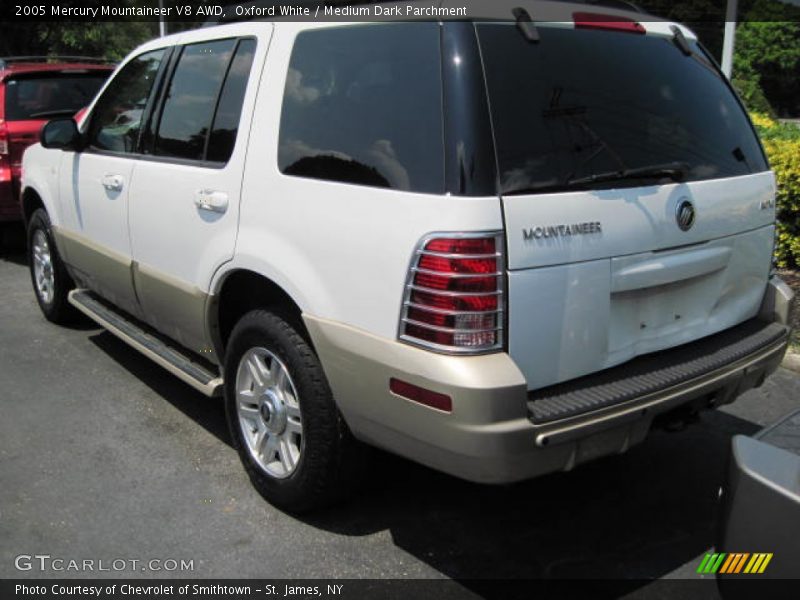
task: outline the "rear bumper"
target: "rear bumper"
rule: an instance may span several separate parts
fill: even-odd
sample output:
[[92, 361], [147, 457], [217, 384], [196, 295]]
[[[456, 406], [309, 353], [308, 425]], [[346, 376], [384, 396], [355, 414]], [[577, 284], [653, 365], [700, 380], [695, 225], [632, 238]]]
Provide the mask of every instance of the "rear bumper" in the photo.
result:
[[[444, 356], [368, 334], [343, 325], [305, 315], [305, 321], [343, 415], [357, 438], [450, 474], [473, 481], [488, 483], [508, 483], [555, 471], [568, 470], [581, 463], [598, 457], [622, 452], [645, 438], [654, 417], [684, 404], [718, 405], [733, 401], [741, 393], [759, 384], [778, 367], [788, 344], [788, 319], [793, 299], [791, 292], [777, 277], [771, 281], [760, 316], [763, 328], [771, 328], [768, 336], [728, 358], [679, 381], [671, 380], [610, 405], [540, 422], [533, 421], [525, 377], [506, 353], [469, 357]], [[435, 410], [389, 392], [389, 379], [394, 378], [452, 397], [452, 413]], [[584, 380], [581, 385], [584, 389], [592, 383]]]

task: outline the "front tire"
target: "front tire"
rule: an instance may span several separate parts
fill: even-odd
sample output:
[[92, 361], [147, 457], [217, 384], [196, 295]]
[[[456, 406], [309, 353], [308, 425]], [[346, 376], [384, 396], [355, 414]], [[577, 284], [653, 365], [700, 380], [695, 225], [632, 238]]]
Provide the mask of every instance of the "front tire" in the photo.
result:
[[52, 235], [51, 224], [47, 212], [40, 208], [35, 211], [31, 217], [28, 227], [28, 260], [32, 283], [38, 304], [46, 319], [54, 323], [61, 324], [73, 321], [78, 313], [68, 302], [67, 295], [75, 286], [60, 257]]
[[340, 499], [352, 490], [362, 467], [362, 448], [352, 436], [336, 406], [318, 357], [295, 325], [281, 316], [264, 310], [256, 310], [245, 315], [237, 324], [231, 334], [225, 361], [225, 401], [227, 418], [232, 438], [241, 460], [255, 487], [269, 502], [282, 509], [298, 513], [320, 508]]

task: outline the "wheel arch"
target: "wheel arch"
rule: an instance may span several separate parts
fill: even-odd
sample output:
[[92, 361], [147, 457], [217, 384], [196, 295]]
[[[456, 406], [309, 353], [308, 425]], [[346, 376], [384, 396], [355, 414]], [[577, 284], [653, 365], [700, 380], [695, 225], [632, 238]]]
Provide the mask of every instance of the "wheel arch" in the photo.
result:
[[291, 322], [313, 348], [313, 343], [302, 319], [303, 309], [300, 303], [288, 292], [271, 278], [248, 268], [234, 268], [222, 275], [217, 282], [207, 309], [207, 319], [209, 337], [213, 343], [216, 354], [222, 362], [232, 329], [240, 318], [252, 310], [261, 309], [273, 310]]
[[33, 214], [37, 209], [41, 208], [45, 209], [50, 216], [50, 212], [47, 208], [40, 194], [35, 188], [28, 186], [23, 191], [21, 197], [22, 210], [25, 227], [27, 227]]

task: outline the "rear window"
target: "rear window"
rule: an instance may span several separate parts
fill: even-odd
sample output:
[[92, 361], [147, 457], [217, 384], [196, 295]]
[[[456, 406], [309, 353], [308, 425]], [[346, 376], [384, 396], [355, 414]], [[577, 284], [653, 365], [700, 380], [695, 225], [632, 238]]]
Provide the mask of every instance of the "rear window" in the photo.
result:
[[735, 96], [696, 43], [690, 41], [694, 54], [685, 56], [670, 38], [539, 26], [540, 43], [529, 43], [512, 24], [486, 24], [477, 26], [484, 61], [499, 163], [501, 188], [504, 193], [568, 189], [571, 181], [582, 180], [587, 188], [635, 186], [645, 184], [644, 178], [615, 181], [605, 177], [603, 183], [586, 182], [594, 175], [680, 162], [685, 168], [684, 179], [691, 181], [737, 176], [766, 170], [768, 166], [747, 117]]
[[442, 99], [440, 67], [439, 29], [436, 23], [404, 23], [398, 24], [363, 25], [308, 31], [298, 35], [291, 58], [284, 93], [279, 140], [279, 168], [289, 175], [418, 192], [441, 193], [444, 185], [443, 166]]
[[5, 118], [9, 121], [40, 119], [48, 119], [60, 116], [71, 116], [82, 108], [88, 105], [107, 77], [108, 73], [100, 75], [95, 73], [86, 75], [70, 74], [57, 74], [39, 77], [23, 77], [6, 80]]

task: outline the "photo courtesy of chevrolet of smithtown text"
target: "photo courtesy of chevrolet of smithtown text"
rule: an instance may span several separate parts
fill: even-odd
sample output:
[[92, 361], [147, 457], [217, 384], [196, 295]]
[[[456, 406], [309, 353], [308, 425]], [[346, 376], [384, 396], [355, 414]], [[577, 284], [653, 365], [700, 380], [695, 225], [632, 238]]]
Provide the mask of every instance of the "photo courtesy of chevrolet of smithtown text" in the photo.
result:
[[386, 599], [671, 598], [682, 599], [796, 598], [800, 583], [800, 168], [800, 0], [54, 0], [8, 1], [0, 11], [0, 598]]

